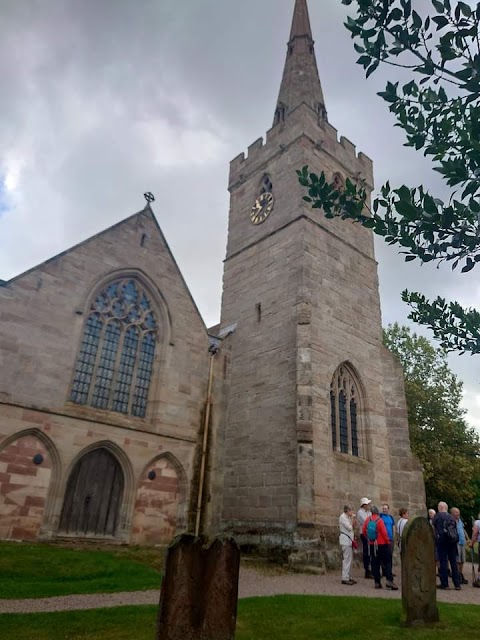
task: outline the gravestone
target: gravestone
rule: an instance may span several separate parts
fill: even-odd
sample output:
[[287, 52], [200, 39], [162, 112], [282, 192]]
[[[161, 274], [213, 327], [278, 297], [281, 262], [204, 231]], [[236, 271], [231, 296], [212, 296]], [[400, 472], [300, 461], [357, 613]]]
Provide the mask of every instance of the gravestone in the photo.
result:
[[439, 622], [439, 616], [436, 599], [435, 543], [433, 530], [427, 518], [417, 517], [408, 523], [403, 533], [401, 545], [402, 580], [402, 598], [406, 626], [417, 626], [433, 624]]
[[176, 537], [167, 550], [164, 578], [162, 582], [156, 640], [233, 640], [235, 635], [240, 554], [239, 548], [233, 539], [217, 539], [207, 547], [203, 540], [187, 534]]

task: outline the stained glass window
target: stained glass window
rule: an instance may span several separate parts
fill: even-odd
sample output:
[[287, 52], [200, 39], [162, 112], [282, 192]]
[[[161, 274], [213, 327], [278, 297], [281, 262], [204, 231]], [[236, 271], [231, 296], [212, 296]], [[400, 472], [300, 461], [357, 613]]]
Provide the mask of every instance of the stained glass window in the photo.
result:
[[333, 449], [336, 450], [337, 444], [336, 420], [336, 399], [335, 395], [332, 390], [330, 393], [331, 415], [332, 442]]
[[347, 364], [343, 364], [336, 370], [330, 389], [330, 414], [332, 437], [332, 446], [334, 450], [358, 457], [362, 455], [360, 424], [360, 418], [358, 409], [359, 397], [358, 388], [353, 374]]
[[140, 417], [146, 417], [148, 394], [153, 372], [158, 325], [149, 297], [140, 284], [132, 279], [120, 279], [111, 283], [98, 293], [90, 307], [84, 328], [84, 333], [77, 360], [70, 398], [72, 402], [89, 405], [97, 408], [115, 411]]
[[119, 342], [121, 331], [121, 324], [114, 320], [107, 324], [105, 330], [102, 351], [98, 365], [92, 400], [92, 405], [99, 408], [107, 409], [110, 395], [113, 378], [113, 373]]
[[102, 328], [102, 321], [99, 313], [94, 313], [88, 317], [85, 324], [84, 335], [78, 356], [76, 370], [70, 396], [71, 401], [83, 404], [87, 402], [90, 387]]
[[136, 416], [143, 416], [152, 373], [155, 350], [155, 337], [153, 333], [146, 333], [143, 338], [140, 349], [137, 377], [132, 406], [132, 414]]
[[358, 443], [357, 420], [357, 407], [354, 397], [350, 401], [350, 408], [351, 430], [352, 451], [352, 455], [357, 456], [359, 455]]
[[340, 451], [344, 453], [348, 453], [348, 426], [347, 422], [346, 399], [345, 394], [343, 390], [341, 390], [339, 396], [339, 415], [340, 437]]

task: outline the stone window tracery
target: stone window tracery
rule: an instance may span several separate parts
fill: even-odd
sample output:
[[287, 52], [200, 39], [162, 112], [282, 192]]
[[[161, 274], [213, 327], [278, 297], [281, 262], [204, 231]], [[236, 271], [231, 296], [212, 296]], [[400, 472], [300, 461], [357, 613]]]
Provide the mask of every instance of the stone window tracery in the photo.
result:
[[362, 456], [360, 437], [359, 411], [360, 397], [357, 384], [352, 373], [347, 365], [342, 364], [335, 373], [332, 380], [330, 391], [330, 420], [332, 436], [332, 448], [336, 451], [358, 457]]
[[103, 288], [91, 303], [85, 323], [83, 337], [77, 358], [70, 396], [71, 402], [145, 418], [147, 407], [148, 393], [153, 372], [153, 366], [158, 335], [157, 320], [148, 295], [140, 283], [130, 278], [114, 280]]

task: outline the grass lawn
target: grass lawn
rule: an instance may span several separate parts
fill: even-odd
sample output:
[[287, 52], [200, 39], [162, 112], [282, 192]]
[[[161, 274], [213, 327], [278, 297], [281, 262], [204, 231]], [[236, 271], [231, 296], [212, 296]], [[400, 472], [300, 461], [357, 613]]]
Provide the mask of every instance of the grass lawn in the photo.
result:
[[[401, 605], [399, 601], [345, 597], [311, 596], [277, 596], [266, 598], [255, 598], [239, 601], [239, 607], [236, 640], [358, 640], [369, 635], [358, 632], [367, 625], [371, 625], [372, 635], [379, 640], [459, 638], [466, 640], [478, 640], [478, 624], [479, 608], [475, 605], [440, 604], [441, 625], [434, 629], [407, 629], [399, 626]], [[154, 640], [156, 607], [123, 607], [112, 609], [46, 614], [0, 615], [0, 638], [6, 640]]]
[[[55, 545], [10, 543], [0, 543], [0, 598], [36, 598], [72, 594], [101, 593], [138, 590], [159, 589], [161, 580], [160, 569], [163, 562], [163, 552], [159, 549], [128, 547], [112, 547], [107, 551], [88, 548], [65, 548]], [[2, 635], [0, 626], [0, 639]]]

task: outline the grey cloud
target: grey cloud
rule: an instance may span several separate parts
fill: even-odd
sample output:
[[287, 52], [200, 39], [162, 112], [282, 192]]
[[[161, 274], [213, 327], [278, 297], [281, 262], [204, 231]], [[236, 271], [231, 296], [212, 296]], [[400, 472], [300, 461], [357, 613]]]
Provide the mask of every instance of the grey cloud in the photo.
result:
[[[0, 108], [0, 175], [19, 174], [18, 187], [6, 195], [13, 208], [0, 217], [0, 278], [8, 278], [142, 208], [144, 190], [154, 191], [157, 216], [207, 324], [218, 321], [228, 208], [227, 178], [229, 161], [270, 128], [283, 68], [294, 0], [137, 0], [5, 1], [0, 6], [0, 78], [2, 89]], [[338, 0], [309, 1], [320, 72], [331, 123], [374, 160], [377, 185], [390, 178], [393, 183], [425, 184], [441, 195], [443, 187], [428, 161], [403, 146], [403, 138], [384, 104], [376, 95], [392, 72], [375, 74], [366, 82], [349, 37], [342, 23], [349, 10]], [[402, 288], [419, 289], [430, 295], [440, 294], [480, 306], [480, 291], [471, 289], [476, 277], [451, 274], [447, 266], [440, 269], [405, 264], [395, 250], [377, 242], [384, 321], [405, 320], [408, 311], [399, 299]], [[477, 359], [454, 359], [452, 365], [468, 383], [472, 416], [480, 424], [474, 397], [478, 371]]]

